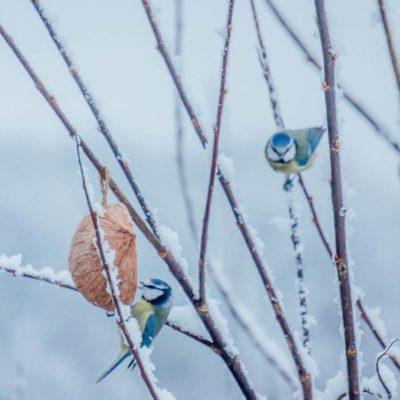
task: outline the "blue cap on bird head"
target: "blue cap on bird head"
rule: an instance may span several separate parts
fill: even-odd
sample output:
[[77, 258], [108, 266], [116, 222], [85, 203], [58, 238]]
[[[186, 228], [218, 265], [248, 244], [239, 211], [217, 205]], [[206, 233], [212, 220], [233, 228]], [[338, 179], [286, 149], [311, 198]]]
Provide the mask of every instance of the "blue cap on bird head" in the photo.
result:
[[293, 142], [293, 137], [285, 132], [281, 132], [274, 135], [271, 140], [271, 143], [274, 148], [286, 148], [290, 146]]

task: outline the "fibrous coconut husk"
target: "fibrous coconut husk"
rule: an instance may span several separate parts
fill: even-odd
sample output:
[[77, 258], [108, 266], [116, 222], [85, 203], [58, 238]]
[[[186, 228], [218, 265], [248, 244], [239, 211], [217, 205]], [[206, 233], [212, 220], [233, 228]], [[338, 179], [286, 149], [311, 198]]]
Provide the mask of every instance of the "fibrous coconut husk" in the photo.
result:
[[[91, 216], [87, 215], [83, 219], [73, 237], [70, 250], [69, 265], [72, 276], [77, 288], [88, 301], [110, 312], [115, 308], [111, 295], [107, 291], [107, 284], [99, 253], [95, 245], [96, 241], [95, 232]], [[104, 232], [104, 239], [109, 249], [113, 250], [114, 257], [110, 257], [119, 271], [119, 284], [120, 300], [124, 303], [130, 305], [133, 301], [137, 286], [137, 265], [136, 238], [128, 211], [122, 203], [105, 205], [103, 216], [98, 216], [99, 226]]]

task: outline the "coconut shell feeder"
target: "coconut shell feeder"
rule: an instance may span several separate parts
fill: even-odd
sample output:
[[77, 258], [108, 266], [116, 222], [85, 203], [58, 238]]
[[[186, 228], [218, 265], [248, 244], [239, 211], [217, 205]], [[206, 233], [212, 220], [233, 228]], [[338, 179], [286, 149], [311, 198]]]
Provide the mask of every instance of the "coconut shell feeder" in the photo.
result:
[[[69, 266], [73, 280], [78, 290], [89, 302], [110, 312], [114, 311], [115, 307], [111, 296], [107, 291], [107, 282], [103, 270], [101, 259], [96, 246], [95, 232], [91, 216], [87, 215], [82, 220], [72, 239], [69, 257]], [[104, 212], [102, 216], [98, 215], [99, 227], [104, 231], [104, 239], [108, 246], [114, 253], [114, 265], [119, 269], [119, 291], [120, 301], [128, 305], [132, 304], [137, 286], [137, 264], [136, 237], [127, 208], [121, 203], [104, 205]]]

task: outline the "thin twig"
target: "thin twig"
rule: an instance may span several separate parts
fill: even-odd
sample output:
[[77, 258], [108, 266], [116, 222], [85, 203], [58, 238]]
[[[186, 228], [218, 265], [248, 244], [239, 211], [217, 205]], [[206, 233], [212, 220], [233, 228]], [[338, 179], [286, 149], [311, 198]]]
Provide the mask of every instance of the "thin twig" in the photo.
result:
[[255, 348], [257, 348], [270, 365], [276, 369], [279, 374], [290, 387], [293, 391], [297, 390], [297, 383], [289, 372], [275, 357], [272, 353], [267, 350], [263, 339], [259, 337], [254, 330], [255, 328], [249, 321], [249, 319], [251, 312], [236, 300], [227, 286], [224, 279], [218, 277], [218, 275], [215, 270], [210, 265], [210, 276], [212, 276], [214, 283], [224, 299], [228, 309], [233, 317], [237, 322], [238, 324], [246, 334], [253, 344]]
[[385, 33], [386, 40], [390, 56], [392, 66], [396, 81], [399, 93], [398, 93], [400, 97], [400, 68], [399, 63], [393, 41], [390, 27], [385, 8], [384, 0], [378, 0], [378, 4], [381, 18]]
[[143, 380], [154, 400], [158, 400], [159, 398], [157, 391], [152, 381], [148, 375], [140, 356], [139, 352], [137, 348], [138, 344], [134, 344], [126, 325], [121, 306], [113, 280], [111, 273], [110, 266], [107, 261], [103, 246], [98, 220], [97, 214], [94, 209], [89, 196], [85, 175], [83, 168], [80, 152], [80, 139], [76, 133], [75, 138], [78, 160], [85, 197], [90, 213], [95, 232], [96, 240], [96, 246], [99, 253], [103, 269], [106, 275], [108, 286], [118, 317], [116, 321], [122, 332], [130, 350], [139, 368]]
[[[189, 183], [186, 171], [186, 165], [184, 153], [184, 128], [182, 114], [182, 105], [178, 95], [179, 94], [175, 94], [175, 116], [176, 138], [176, 158], [179, 181], [185, 207], [187, 220], [191, 231], [197, 232], [196, 222], [192, 197], [189, 190]], [[182, 56], [183, 26], [183, 0], [175, 0], [175, 57], [179, 57], [180, 61], [180, 66], [181, 72], [183, 63]], [[198, 241], [196, 239], [196, 246], [198, 245]]]
[[326, 250], [329, 255], [332, 261], [333, 256], [333, 252], [329, 243], [324, 233], [317, 213], [314, 204], [313, 198], [306, 186], [305, 182], [302, 176], [302, 174], [298, 174], [298, 179], [303, 191], [310, 209], [312, 216], [312, 221], [315, 226], [317, 230], [321, 240]]
[[391, 348], [394, 344], [395, 343], [400, 340], [400, 339], [394, 339], [377, 358], [376, 361], [375, 368], [376, 366], [376, 372], [381, 383], [389, 399], [393, 398], [392, 397], [392, 394], [390, 389], [385, 382], [382, 376], [380, 369], [380, 363], [382, 358], [386, 356]]
[[50, 36], [58, 50], [68, 68], [70, 73], [74, 80], [97, 122], [99, 131], [106, 140], [116, 159], [123, 171], [128, 181], [130, 186], [134, 192], [141, 207], [148, 223], [157, 237], [159, 237], [157, 230], [157, 225], [153, 213], [147, 204], [142, 194], [141, 190], [132, 173], [128, 163], [123, 156], [109, 129], [100, 111], [92, 94], [82, 79], [73, 62], [71, 57], [67, 52], [65, 48], [41, 5], [39, 0], [30, 0], [46, 28]]
[[[344, 86], [338, 83], [338, 86], [342, 91], [344, 99], [373, 127], [377, 134], [383, 138], [396, 152], [400, 153], [400, 144], [394, 139], [392, 134], [378, 121], [370, 113]], [[293, 41], [300, 49], [303, 53], [308, 61], [317, 69], [321, 71], [322, 67], [297, 33], [290, 25], [279, 9], [276, 6], [272, 0], [265, 0], [265, 3], [269, 8], [278, 21], [288, 34]]]
[[334, 217], [336, 250], [335, 261], [339, 282], [346, 351], [348, 384], [348, 391], [350, 400], [360, 399], [360, 386], [357, 355], [357, 347], [350, 278], [346, 245], [345, 210], [343, 202], [340, 158], [339, 131], [337, 120], [335, 84], [335, 64], [336, 56], [332, 51], [324, 0], [315, 0], [315, 5], [317, 16], [317, 23], [319, 31], [324, 62], [324, 86], [330, 151], [332, 203]]
[[[160, 241], [150, 229], [146, 223], [137, 212], [111, 176], [109, 184], [112, 191], [118, 200], [126, 206], [133, 221], [160, 256], [167, 265], [170, 271], [178, 282], [198, 314], [216, 346], [221, 352], [221, 357], [233, 376], [245, 396], [249, 399], [254, 400], [258, 397], [251, 384], [245, 372], [244, 367], [238, 354], [232, 354], [217, 324], [209, 312], [200, 308], [190, 281], [184, 272], [182, 267], [172, 254]], [[0, 34], [4, 39], [33, 81], [36, 87], [56, 114], [68, 132], [72, 139], [75, 137], [76, 131], [60, 108], [54, 97], [47, 90], [14, 42], [0, 24]], [[80, 146], [99, 174], [104, 171], [104, 167], [95, 156], [95, 155], [81, 138]]]
[[[78, 290], [74, 285], [66, 283], [63, 279], [52, 279], [44, 275], [42, 275], [40, 270], [33, 270], [30, 272], [25, 272], [19, 268], [11, 267], [0, 265], [0, 270], [8, 273], [18, 278], [21, 277], [36, 280], [40, 282], [48, 283], [59, 287], [71, 290], [77, 292]], [[173, 322], [167, 321], [166, 325], [178, 332], [183, 334], [211, 348], [214, 352], [218, 352], [213, 342], [203, 337], [180, 326]]]
[[232, 29], [232, 20], [233, 16], [234, 0], [229, 0], [228, 7], [228, 13], [226, 27], [226, 34], [222, 58], [222, 63], [218, 104], [216, 122], [213, 129], [214, 133], [212, 156], [209, 179], [206, 203], [203, 219], [200, 248], [199, 261], [199, 301], [202, 306], [206, 306], [206, 287], [205, 274], [206, 264], [205, 266], [208, 240], [208, 231], [215, 181], [219, 148], [220, 129], [221, 127], [224, 102], [226, 95], [226, 80]]
[[[307, 300], [307, 291], [304, 278], [304, 266], [300, 236], [298, 232], [298, 218], [293, 201], [293, 185], [291, 181], [291, 177], [288, 175], [283, 186], [283, 190], [287, 193], [287, 200], [288, 212], [291, 223], [291, 233], [290, 238], [294, 249], [297, 278], [297, 286], [299, 302], [300, 319], [302, 330], [302, 337], [303, 345], [308, 353], [311, 353], [309, 322]], [[250, 0], [253, 19], [258, 41], [259, 49], [259, 60], [267, 86], [269, 95], [270, 103], [277, 129], [285, 129], [284, 122], [279, 104], [277, 93], [272, 78], [270, 65], [267, 54], [267, 50], [262, 35], [257, 11], [254, 0]]]
[[[257, 269], [273, 308], [277, 320], [282, 330], [285, 339], [297, 369], [299, 380], [301, 383], [305, 400], [312, 399], [312, 385], [311, 378], [306, 368], [293, 334], [289, 326], [281, 305], [276, 291], [267, 272], [266, 267], [256, 247], [248, 225], [237, 200], [229, 180], [224, 175], [219, 167], [217, 171], [218, 178], [229, 203], [239, 229]], [[180, 78], [172, 62], [168, 51], [166, 48], [150, 5], [149, 0], [142, 0], [143, 5], [157, 43], [157, 47], [167, 66], [169, 72], [181, 99], [188, 113], [195, 131], [204, 148], [208, 143], [206, 138], [184, 89]]]

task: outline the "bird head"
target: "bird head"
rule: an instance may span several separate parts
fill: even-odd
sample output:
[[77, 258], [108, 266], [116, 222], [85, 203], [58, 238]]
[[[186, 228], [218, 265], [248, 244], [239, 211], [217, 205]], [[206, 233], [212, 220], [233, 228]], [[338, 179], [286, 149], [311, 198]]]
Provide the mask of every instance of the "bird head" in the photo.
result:
[[297, 150], [296, 146], [296, 142], [290, 134], [286, 132], [280, 132], [273, 135], [268, 142], [266, 148], [266, 155], [269, 160], [273, 162], [287, 164], [295, 159]]
[[172, 293], [172, 288], [165, 282], [159, 279], [155, 278], [151, 278], [144, 281], [140, 283], [139, 287], [142, 291], [142, 298], [147, 301], [153, 304], [161, 304], [166, 302], [171, 299]]

